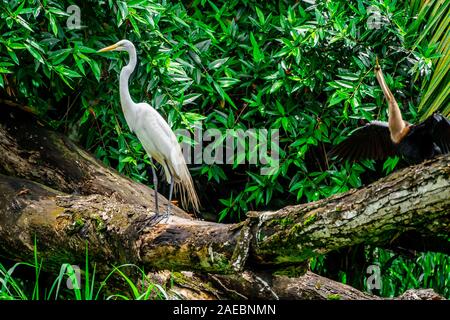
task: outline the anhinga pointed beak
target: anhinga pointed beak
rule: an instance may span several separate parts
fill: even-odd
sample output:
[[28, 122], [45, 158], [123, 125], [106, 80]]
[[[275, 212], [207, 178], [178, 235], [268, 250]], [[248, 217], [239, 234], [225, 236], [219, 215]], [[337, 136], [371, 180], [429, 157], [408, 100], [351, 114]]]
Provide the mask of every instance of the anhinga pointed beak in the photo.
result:
[[97, 51], [98, 53], [101, 52], [112, 51], [116, 49], [117, 47], [118, 49], [118, 45], [116, 44], [109, 46], [101, 49]]
[[378, 57], [376, 57], [376, 65], [374, 69], [377, 80], [385, 96], [389, 103], [396, 100], [391, 92], [385, 81], [385, 79], [382, 71], [378, 61]]
[[378, 58], [376, 55], [376, 60], [375, 71], [381, 70], [380, 69], [380, 67]]

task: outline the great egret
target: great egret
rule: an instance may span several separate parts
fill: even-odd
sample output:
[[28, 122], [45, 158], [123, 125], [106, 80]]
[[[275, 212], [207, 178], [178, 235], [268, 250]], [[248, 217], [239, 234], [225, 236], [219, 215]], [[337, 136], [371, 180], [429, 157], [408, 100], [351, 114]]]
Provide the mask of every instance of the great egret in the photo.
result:
[[336, 155], [342, 159], [354, 160], [365, 159], [384, 159], [389, 156], [399, 155], [405, 158], [409, 163], [418, 163], [426, 159], [431, 158], [439, 154], [450, 153], [450, 121], [442, 115], [435, 113], [419, 124], [411, 124], [403, 120], [400, 109], [392, 93], [386, 83], [377, 58], [375, 70], [376, 77], [387, 100], [389, 109], [388, 122], [373, 121], [358, 129], [348, 138], [339, 144], [330, 151], [330, 156]]
[[175, 135], [168, 124], [158, 112], [153, 107], [146, 103], [134, 103], [129, 92], [128, 85], [129, 77], [134, 70], [137, 62], [136, 50], [132, 42], [125, 40], [121, 40], [115, 44], [99, 50], [98, 52], [115, 51], [127, 51], [129, 55], [129, 61], [127, 65], [121, 69], [119, 84], [120, 92], [120, 101], [125, 118], [130, 130], [136, 134], [150, 158], [153, 176], [156, 213], [159, 217], [157, 185], [158, 181], [152, 159], [153, 158], [163, 167], [166, 179], [170, 186], [168, 207], [162, 218], [167, 218], [170, 213], [170, 207], [172, 195], [175, 185], [175, 193], [180, 190], [181, 202], [186, 209], [190, 203], [195, 211], [199, 210], [199, 200], [194, 187], [192, 179], [184, 159], [181, 148]]

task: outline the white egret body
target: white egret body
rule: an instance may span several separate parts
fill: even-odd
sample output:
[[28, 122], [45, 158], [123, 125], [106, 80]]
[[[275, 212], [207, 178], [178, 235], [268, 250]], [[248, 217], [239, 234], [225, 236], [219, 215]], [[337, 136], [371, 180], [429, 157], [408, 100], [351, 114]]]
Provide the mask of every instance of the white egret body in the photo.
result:
[[[180, 191], [181, 203], [185, 209], [190, 204], [196, 212], [199, 208], [199, 201], [180, 146], [175, 135], [168, 124], [158, 112], [153, 107], [146, 103], [134, 103], [129, 92], [128, 85], [129, 77], [134, 70], [137, 62], [136, 51], [133, 43], [127, 40], [122, 40], [113, 45], [99, 50], [99, 52], [112, 51], [127, 51], [129, 55], [129, 63], [121, 69], [119, 85], [120, 87], [120, 100], [123, 112], [127, 123], [131, 131], [135, 133], [139, 140], [151, 159], [153, 158], [162, 165], [165, 175], [167, 181], [170, 185], [169, 201], [167, 213], [169, 213], [173, 188], [175, 185], [175, 192]], [[155, 199], [156, 213], [158, 213], [157, 176], [152, 164], [152, 169], [155, 192]]]

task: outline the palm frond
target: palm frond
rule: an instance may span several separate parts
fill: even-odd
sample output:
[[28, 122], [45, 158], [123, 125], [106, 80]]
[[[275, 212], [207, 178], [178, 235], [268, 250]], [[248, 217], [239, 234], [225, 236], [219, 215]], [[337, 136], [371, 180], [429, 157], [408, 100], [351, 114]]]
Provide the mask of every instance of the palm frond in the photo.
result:
[[421, 45], [427, 45], [430, 47], [436, 47], [435, 52], [437, 57], [433, 59], [433, 66], [434, 70], [430, 79], [425, 81], [422, 86], [423, 94], [418, 108], [422, 113], [422, 119], [426, 118], [438, 110], [448, 117], [450, 114], [450, 109], [448, 106], [450, 98], [450, 90], [449, 86], [450, 78], [450, 0], [436, 0], [432, 1], [416, 0], [410, 0], [410, 11], [412, 15], [417, 17], [415, 21], [407, 30], [407, 34], [412, 35], [419, 32], [419, 36], [413, 45], [411, 51]]

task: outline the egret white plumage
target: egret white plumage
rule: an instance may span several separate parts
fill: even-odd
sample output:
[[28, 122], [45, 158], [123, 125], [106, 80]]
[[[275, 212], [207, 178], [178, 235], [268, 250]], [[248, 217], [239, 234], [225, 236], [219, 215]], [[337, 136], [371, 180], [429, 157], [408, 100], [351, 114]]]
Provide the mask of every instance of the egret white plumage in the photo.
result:
[[199, 208], [199, 200], [194, 187], [192, 179], [184, 159], [181, 148], [174, 133], [168, 124], [158, 112], [151, 106], [145, 102], [135, 103], [130, 96], [128, 85], [129, 77], [136, 67], [137, 59], [135, 47], [132, 42], [125, 40], [121, 40], [115, 44], [99, 50], [98, 52], [115, 51], [127, 51], [129, 55], [129, 61], [127, 65], [121, 69], [119, 82], [120, 94], [120, 100], [123, 112], [127, 123], [131, 131], [135, 133], [144, 148], [149, 156], [152, 163], [152, 169], [156, 212], [159, 217], [158, 202], [158, 195], [157, 188], [158, 180], [153, 163], [152, 158], [156, 160], [163, 167], [166, 180], [170, 184], [169, 199], [166, 213], [163, 215], [166, 219], [170, 213], [170, 207], [172, 195], [175, 186], [175, 193], [180, 190], [181, 203], [185, 209], [190, 204], [196, 212]]

